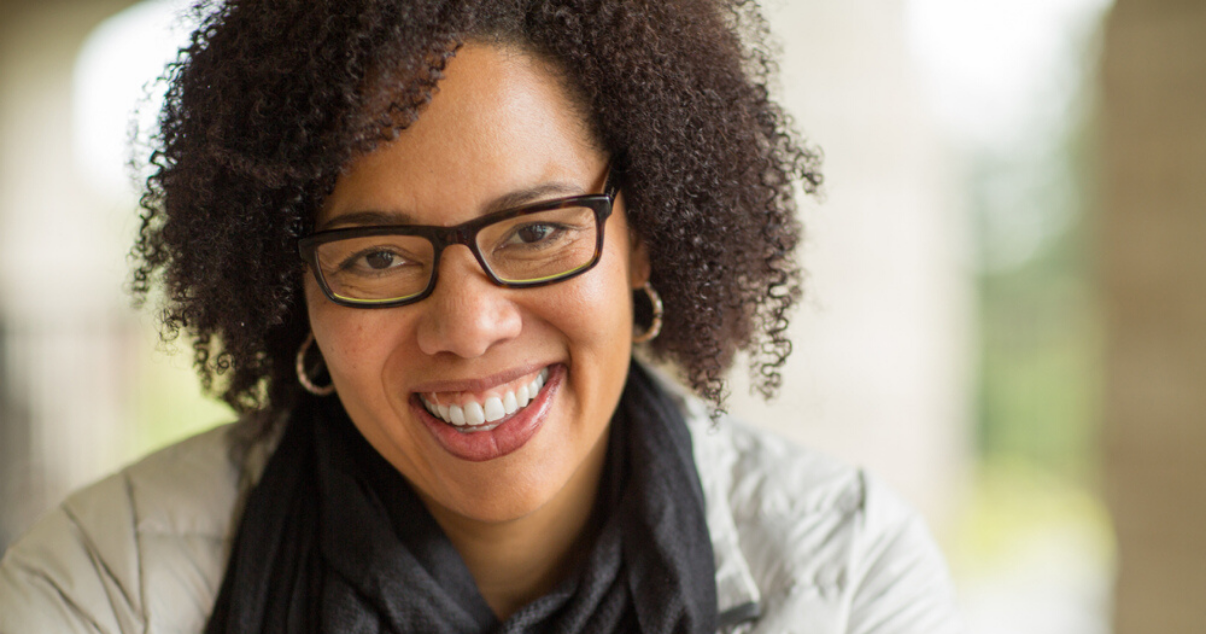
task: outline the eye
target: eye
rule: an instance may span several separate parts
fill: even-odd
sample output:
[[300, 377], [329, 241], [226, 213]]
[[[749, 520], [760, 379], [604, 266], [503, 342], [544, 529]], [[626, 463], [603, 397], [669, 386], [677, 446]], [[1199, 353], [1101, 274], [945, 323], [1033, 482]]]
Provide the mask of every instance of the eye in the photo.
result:
[[529, 245], [535, 244], [548, 239], [552, 237], [562, 229], [556, 225], [551, 223], [530, 223], [516, 228], [512, 235], [512, 242], [517, 241], [522, 244]]
[[345, 258], [339, 266], [340, 270], [355, 274], [367, 274], [378, 273], [401, 267], [412, 262], [404, 256], [394, 251], [380, 248], [361, 250]]
[[378, 251], [366, 254], [363, 257], [365, 263], [370, 268], [378, 270], [389, 268], [398, 258], [393, 253], [386, 251]]

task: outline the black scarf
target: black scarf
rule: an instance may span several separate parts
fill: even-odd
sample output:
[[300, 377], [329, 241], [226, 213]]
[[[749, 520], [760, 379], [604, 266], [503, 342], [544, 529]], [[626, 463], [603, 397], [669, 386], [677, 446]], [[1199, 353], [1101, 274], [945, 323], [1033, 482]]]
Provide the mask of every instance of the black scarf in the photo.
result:
[[296, 410], [256, 489], [251, 492], [214, 610], [206, 629], [208, 633], [546, 632], [553, 633], [594, 632], [715, 633], [717, 606], [712, 547], [705, 521], [703, 496], [692, 455], [690, 434], [677, 407], [640, 366], [634, 363], [611, 425], [607, 461], [597, 498], [602, 525], [592, 549], [574, 573], [548, 594], [526, 605], [500, 624], [480, 594], [463, 560], [403, 477], [368, 444], [353, 426], [337, 399], [308, 399]]

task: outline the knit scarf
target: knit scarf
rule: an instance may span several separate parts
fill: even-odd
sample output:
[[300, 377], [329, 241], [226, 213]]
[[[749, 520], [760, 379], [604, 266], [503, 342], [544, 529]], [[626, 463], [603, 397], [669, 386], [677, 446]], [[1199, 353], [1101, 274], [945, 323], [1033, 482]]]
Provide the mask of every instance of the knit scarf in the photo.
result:
[[602, 525], [589, 552], [574, 571], [551, 591], [500, 622], [486, 603], [461, 557], [405, 479], [362, 438], [336, 399], [308, 399], [296, 409], [258, 485], [250, 495], [206, 633], [315, 633], [452, 632], [461, 633], [580, 632], [715, 633], [717, 605], [712, 548], [705, 521], [703, 496], [692, 455], [691, 438], [678, 408], [645, 371], [634, 362], [609, 430], [608, 452], [595, 511]]

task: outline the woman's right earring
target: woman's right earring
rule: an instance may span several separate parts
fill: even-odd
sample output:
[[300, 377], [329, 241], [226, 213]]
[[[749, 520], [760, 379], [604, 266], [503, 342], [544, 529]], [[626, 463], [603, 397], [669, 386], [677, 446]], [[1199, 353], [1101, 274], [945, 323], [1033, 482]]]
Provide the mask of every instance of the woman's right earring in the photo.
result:
[[633, 343], [644, 343], [655, 339], [660, 333], [663, 322], [664, 309], [662, 301], [659, 295], [653, 288], [649, 282], [646, 282], [642, 288], [650, 301], [652, 318], [649, 326], [644, 333], [634, 334]]
[[335, 392], [335, 387], [333, 383], [326, 386], [319, 386], [314, 383], [307, 373], [305, 366], [305, 357], [310, 347], [315, 341], [313, 333], [311, 331], [298, 350], [296, 358], [296, 370], [299, 382], [306, 391], [316, 396], [329, 396]]

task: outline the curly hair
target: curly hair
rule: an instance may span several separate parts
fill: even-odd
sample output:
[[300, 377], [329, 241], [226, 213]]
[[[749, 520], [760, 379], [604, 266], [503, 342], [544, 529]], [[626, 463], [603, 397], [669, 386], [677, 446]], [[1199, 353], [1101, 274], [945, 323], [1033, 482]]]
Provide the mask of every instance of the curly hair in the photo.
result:
[[726, 392], [724, 377], [737, 351], [747, 351], [755, 387], [769, 398], [780, 385], [779, 369], [792, 349], [786, 333], [789, 312], [801, 297], [801, 274], [793, 253], [801, 235], [792, 192], [797, 182], [814, 194], [821, 183], [819, 153], [801, 142], [786, 114], [767, 94], [775, 70], [767, 24], [755, 3], [747, 0], [233, 0], [195, 8], [201, 25], [165, 75], [168, 87], [144, 193], [132, 286], [138, 303], [157, 285], [163, 286], [162, 335], [170, 339], [185, 331], [193, 337], [194, 361], [205, 388], [254, 423], [252, 434], [267, 433], [301, 395], [292, 365], [309, 327], [302, 294], [304, 269], [295, 249], [341, 170], [351, 159], [398, 135], [418, 117], [436, 89], [446, 63], [466, 40], [515, 45], [549, 62], [588, 118], [602, 148], [617, 160], [632, 229], [648, 245], [652, 282], [665, 302], [663, 334], [648, 345], [653, 358], [674, 363], [694, 390], [720, 409]]

